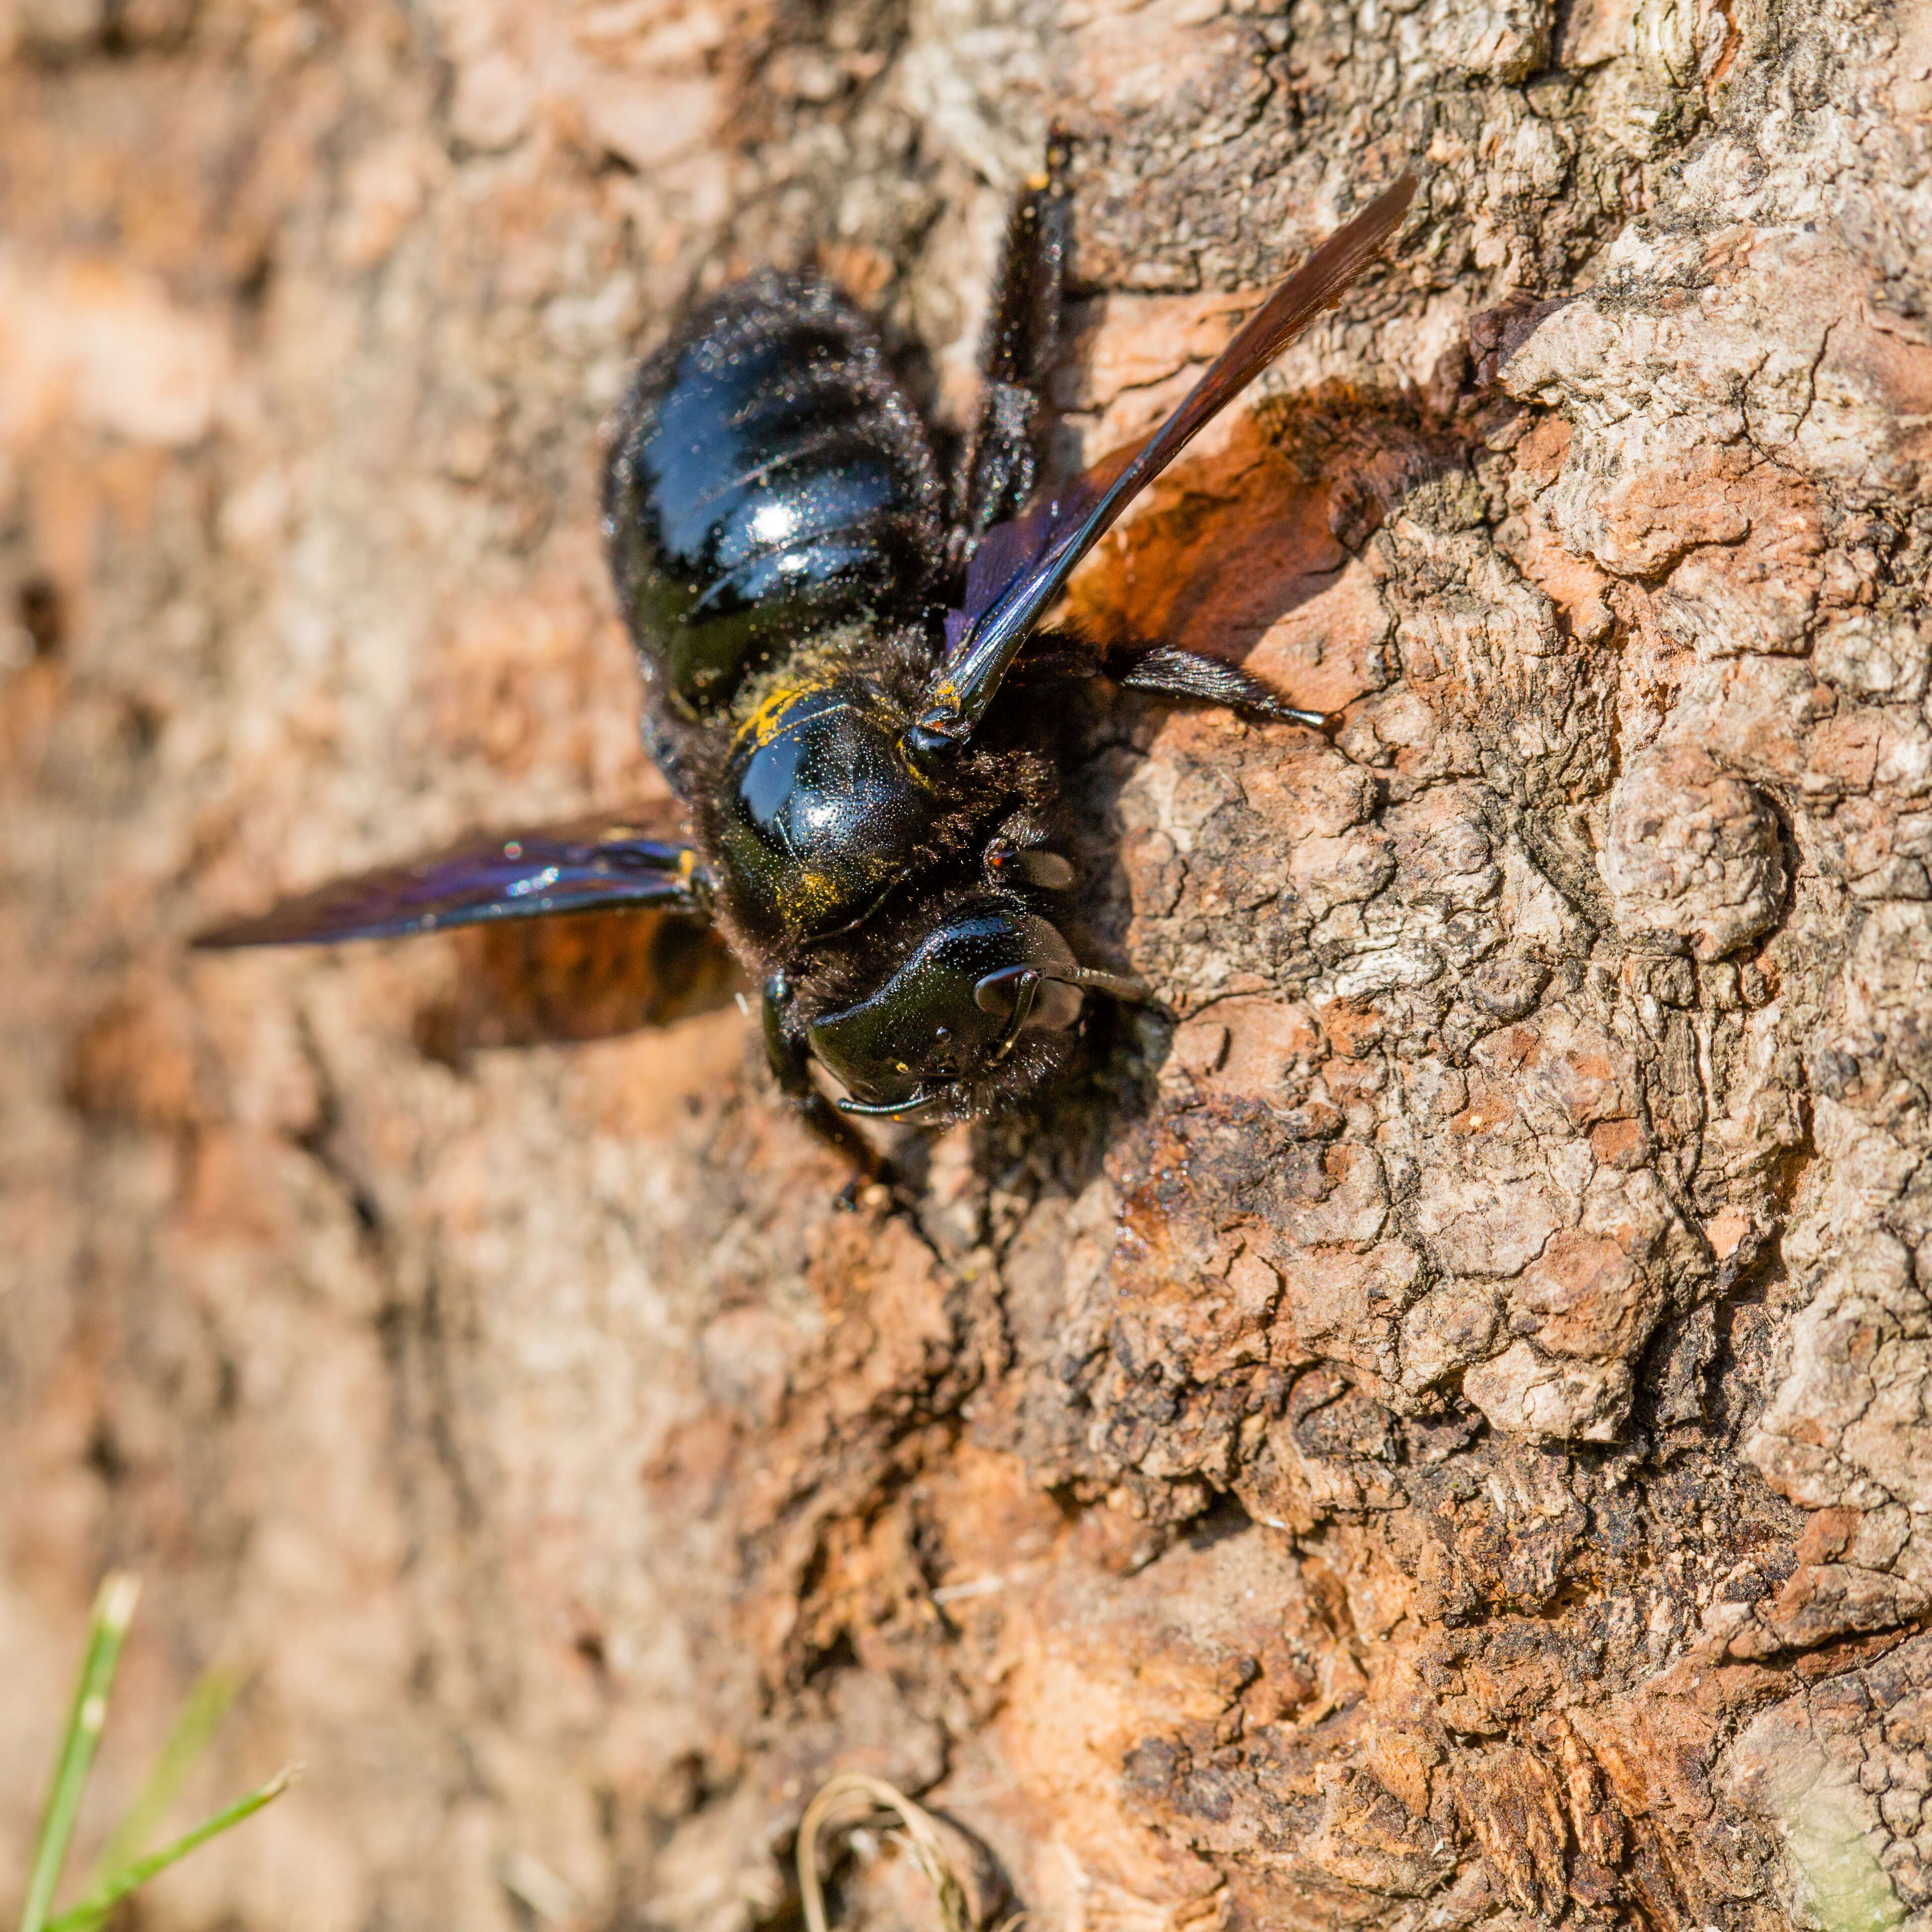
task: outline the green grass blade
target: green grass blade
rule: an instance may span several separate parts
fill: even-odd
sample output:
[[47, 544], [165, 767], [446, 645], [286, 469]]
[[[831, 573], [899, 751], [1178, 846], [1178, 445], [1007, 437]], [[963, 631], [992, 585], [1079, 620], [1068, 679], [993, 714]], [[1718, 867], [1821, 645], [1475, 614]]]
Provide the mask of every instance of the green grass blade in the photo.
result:
[[207, 1841], [237, 1825], [282, 1794], [299, 1774], [299, 1766], [289, 1766], [270, 1781], [213, 1816], [164, 1848], [122, 1869], [86, 1898], [45, 1925], [42, 1932], [92, 1932], [120, 1899]]
[[20, 1932], [44, 1932], [47, 1915], [68, 1850], [82, 1792], [100, 1740], [115, 1671], [138, 1594], [138, 1580], [124, 1572], [111, 1572], [103, 1581], [94, 1605], [86, 1654], [57, 1758], [53, 1779], [35, 1845], [29, 1881], [20, 1924]]
[[202, 1756], [242, 1685], [241, 1673], [212, 1666], [200, 1675], [141, 1790], [91, 1869], [82, 1889], [88, 1897], [100, 1891], [112, 1875], [130, 1864], [146, 1852], [191, 1772]]

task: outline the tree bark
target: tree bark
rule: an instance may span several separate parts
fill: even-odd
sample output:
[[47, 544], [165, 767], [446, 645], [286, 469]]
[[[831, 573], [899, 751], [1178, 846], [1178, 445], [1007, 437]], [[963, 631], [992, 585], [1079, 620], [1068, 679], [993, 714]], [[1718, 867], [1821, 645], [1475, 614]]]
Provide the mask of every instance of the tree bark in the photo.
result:
[[[0, 24], [0, 584], [6, 1271], [1, 1301], [1, 1897], [15, 1890], [89, 1590], [110, 1559], [149, 1580], [104, 1778], [103, 1820], [197, 1667], [223, 1656], [256, 1673], [209, 1773], [231, 1786], [302, 1756], [299, 1792], [155, 1887], [143, 1926], [652, 1927], [732, 1932], [788, 1922], [790, 1842], [812, 1790], [836, 1769], [874, 1772], [957, 1822], [979, 1909], [1060, 1929], [1932, 1927], [1932, 9], [1738, 0], [1222, 1], [729, 0], [248, 6], [239, 0], [14, 0]], [[1408, 238], [1154, 494], [1076, 586], [1088, 625], [1222, 652], [1346, 723], [1333, 740], [1096, 692], [1069, 722], [1087, 920], [1162, 1003], [1101, 1032], [1074, 1086], [1028, 1115], [906, 1143], [918, 1211], [835, 1213], [838, 1164], [778, 1108], [720, 955], [642, 919], [320, 955], [191, 958], [196, 925], [462, 832], [663, 794], [635, 744], [636, 685], [599, 554], [596, 438], [630, 364], [689, 291], [762, 262], [815, 263], [874, 308], [917, 394], [956, 429], [1003, 210], [1055, 125], [1070, 141], [1077, 254], [1059, 458], [1093, 460], [1164, 413], [1264, 284], [1406, 164], [1426, 176]], [[928, 1922], [908, 1862], [864, 1840], [841, 1880], [849, 1923]]]

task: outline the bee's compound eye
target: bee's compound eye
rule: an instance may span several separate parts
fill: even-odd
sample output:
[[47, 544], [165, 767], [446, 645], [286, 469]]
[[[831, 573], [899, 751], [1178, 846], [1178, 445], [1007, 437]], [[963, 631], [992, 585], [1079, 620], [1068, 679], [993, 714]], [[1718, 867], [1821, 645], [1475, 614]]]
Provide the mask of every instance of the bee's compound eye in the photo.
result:
[[974, 1002], [986, 1012], [1010, 1018], [1018, 1012], [1021, 1024], [1061, 1030], [1072, 1024], [1079, 1015], [1083, 998], [1078, 987], [1056, 979], [1044, 978], [1030, 966], [1004, 968], [984, 976], [974, 985]]
[[1002, 1018], [1010, 1018], [1039, 978], [1036, 970], [1023, 964], [1000, 968], [982, 976], [974, 986], [974, 1002], [982, 1011]]
[[1072, 1026], [1079, 1017], [1084, 998], [1079, 988], [1062, 981], [1049, 980], [1043, 982], [1038, 991], [1028, 1024], [1054, 1030], [1064, 1030]]

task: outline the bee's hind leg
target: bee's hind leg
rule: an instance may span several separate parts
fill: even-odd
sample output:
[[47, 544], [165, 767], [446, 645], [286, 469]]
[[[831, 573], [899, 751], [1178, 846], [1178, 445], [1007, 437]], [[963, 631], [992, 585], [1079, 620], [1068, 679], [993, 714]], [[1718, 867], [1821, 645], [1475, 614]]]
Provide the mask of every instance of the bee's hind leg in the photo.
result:
[[969, 543], [996, 524], [1019, 514], [1035, 493], [1046, 413], [1043, 392], [1058, 351], [1070, 215], [1060, 178], [1065, 151], [1057, 137], [1049, 142], [1046, 170], [1023, 190], [1010, 217], [982, 348], [980, 412], [961, 470], [961, 498], [956, 507], [959, 538]]
[[1212, 704], [1271, 721], [1300, 724], [1316, 729], [1329, 729], [1339, 722], [1336, 716], [1292, 706], [1259, 679], [1225, 660], [1172, 646], [1136, 645], [1117, 647], [1107, 652], [1101, 665], [1105, 674], [1123, 686], [1174, 698]]

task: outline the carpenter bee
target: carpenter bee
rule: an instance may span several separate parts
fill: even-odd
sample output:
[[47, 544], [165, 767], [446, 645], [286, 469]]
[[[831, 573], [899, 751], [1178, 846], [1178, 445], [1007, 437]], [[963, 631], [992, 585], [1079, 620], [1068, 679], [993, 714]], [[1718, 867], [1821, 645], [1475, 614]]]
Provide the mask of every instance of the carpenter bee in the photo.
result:
[[[849, 1116], [935, 1124], [975, 1116], [1036, 1087], [1066, 1060], [1088, 998], [1141, 998], [1140, 982], [1078, 958], [1054, 910], [1075, 875], [1052, 842], [1059, 780], [1040, 722], [1040, 691], [1051, 678], [1104, 674], [1125, 686], [1316, 727], [1324, 724], [1228, 663], [1150, 641], [1102, 652], [1041, 623], [1082, 558], [1181, 449], [1369, 264], [1400, 224], [1416, 185], [1406, 175], [1327, 241], [1259, 307], [1173, 414], [1139, 447], [1052, 491], [1036, 495], [1046, 381], [1056, 351], [1067, 244], [1067, 205], [1050, 177], [1028, 188], [1010, 224], [985, 343], [982, 407], [950, 491], [942, 482], [928, 430], [890, 374], [871, 326], [844, 297], [818, 279], [764, 272], [693, 307], [638, 372], [614, 425], [603, 479], [603, 526], [618, 596], [643, 670], [646, 743], [688, 814], [688, 841], [612, 819], [522, 832], [334, 884], [198, 940], [215, 948], [392, 936], [480, 922], [652, 904], [714, 922], [763, 989], [764, 1038], [779, 1088], [825, 1136], [871, 1166]], [[813, 1079], [814, 1060], [844, 1092], [834, 1102]]]

